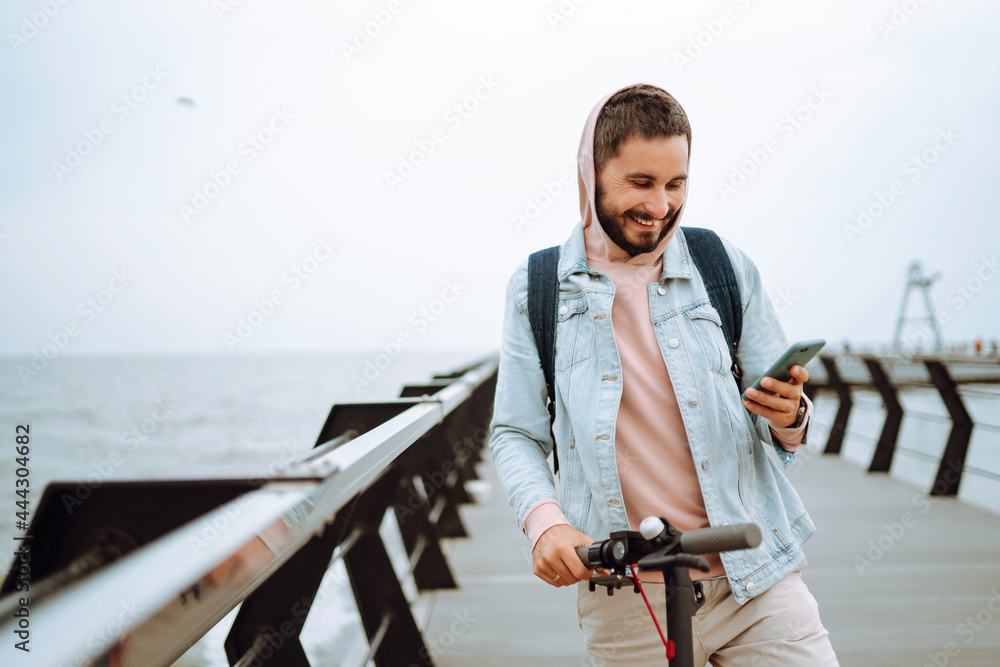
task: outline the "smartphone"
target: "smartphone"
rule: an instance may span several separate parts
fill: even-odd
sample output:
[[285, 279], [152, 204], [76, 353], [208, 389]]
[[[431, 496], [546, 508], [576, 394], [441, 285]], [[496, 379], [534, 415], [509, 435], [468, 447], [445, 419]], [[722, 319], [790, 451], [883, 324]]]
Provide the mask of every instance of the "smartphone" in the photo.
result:
[[[825, 340], [819, 339], [815, 340], [797, 342], [790, 346], [774, 364], [753, 384], [751, 388], [761, 391], [769, 391], [761, 387], [761, 380], [765, 377], [770, 377], [785, 382], [791, 380], [790, 369], [793, 365], [805, 366], [822, 348], [825, 344]], [[742, 396], [743, 400], [750, 400], [745, 391]]]

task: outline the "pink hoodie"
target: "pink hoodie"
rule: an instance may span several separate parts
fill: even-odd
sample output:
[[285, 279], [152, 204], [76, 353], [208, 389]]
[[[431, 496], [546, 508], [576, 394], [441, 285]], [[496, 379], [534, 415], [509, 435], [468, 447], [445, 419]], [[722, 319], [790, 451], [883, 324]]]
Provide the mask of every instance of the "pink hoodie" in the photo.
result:
[[[615, 285], [612, 318], [622, 369], [622, 392], [616, 424], [615, 447], [618, 475], [631, 530], [637, 530], [642, 519], [648, 516], [664, 516], [681, 532], [710, 526], [681, 414], [669, 375], [657, 342], [649, 310], [647, 285], [660, 282], [664, 250], [676, 233], [680, 220], [652, 252], [631, 256], [608, 238], [596, 217], [593, 148], [597, 116], [613, 92], [595, 106], [586, 122], [578, 154], [580, 204], [587, 258], [591, 267], [606, 274]], [[568, 523], [557, 501], [547, 500], [535, 504], [525, 516], [524, 526], [533, 548], [538, 539], [550, 527]], [[796, 450], [806, 426], [806, 420], [796, 429], [771, 429], [790, 452]], [[706, 573], [690, 570], [694, 580], [726, 574], [718, 554], [705, 556], [712, 568]], [[657, 572], [642, 572], [642, 581], [662, 581], [662, 575]], [[590, 536], [602, 540], [608, 536]]]

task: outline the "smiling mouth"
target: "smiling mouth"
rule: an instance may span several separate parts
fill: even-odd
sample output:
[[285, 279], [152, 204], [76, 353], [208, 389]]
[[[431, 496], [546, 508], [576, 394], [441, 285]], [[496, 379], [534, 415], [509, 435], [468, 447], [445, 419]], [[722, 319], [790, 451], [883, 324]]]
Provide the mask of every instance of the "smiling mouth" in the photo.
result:
[[637, 218], [632, 215], [626, 216], [632, 221], [642, 227], [649, 229], [655, 228], [660, 221], [656, 219], [643, 219]]

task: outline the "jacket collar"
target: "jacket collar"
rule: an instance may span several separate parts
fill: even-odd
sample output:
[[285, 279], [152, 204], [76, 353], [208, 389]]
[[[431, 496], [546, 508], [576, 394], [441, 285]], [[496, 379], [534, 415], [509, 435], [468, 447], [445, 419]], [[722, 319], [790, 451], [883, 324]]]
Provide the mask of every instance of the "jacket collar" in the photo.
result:
[[[684, 233], [684, 227], [679, 227], [664, 250], [661, 277], [661, 281], [670, 278], [692, 278], [692, 261]], [[576, 224], [569, 238], [561, 247], [558, 269], [558, 277], [561, 282], [573, 273], [582, 272], [587, 273], [591, 271], [586, 255], [583, 226], [582, 221]]]

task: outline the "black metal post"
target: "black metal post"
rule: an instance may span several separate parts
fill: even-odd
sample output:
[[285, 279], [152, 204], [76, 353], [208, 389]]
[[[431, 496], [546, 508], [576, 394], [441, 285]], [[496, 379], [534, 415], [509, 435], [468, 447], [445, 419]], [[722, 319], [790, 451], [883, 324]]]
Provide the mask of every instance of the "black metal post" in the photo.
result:
[[[301, 630], [317, 596], [320, 585], [329, 566], [335, 549], [342, 538], [346, 523], [339, 514], [333, 525], [325, 531], [324, 536], [314, 538], [244, 600], [223, 645], [230, 665], [239, 665], [247, 654], [256, 655], [260, 664], [286, 667], [310, 667], [300, 642]], [[260, 653], [260, 644], [263, 637], [273, 649], [265, 658]]]
[[903, 410], [898, 398], [895, 388], [884, 371], [880, 362], [876, 357], [866, 356], [864, 361], [885, 404], [886, 412], [885, 421], [869, 467], [867, 472], [886, 472], [890, 470], [903, 415]]
[[820, 360], [826, 370], [829, 385], [837, 394], [839, 401], [839, 406], [824, 449], [824, 454], [830, 454], [835, 455], [840, 454], [844, 437], [853, 403], [851, 395], [850, 387], [840, 376], [836, 363], [835, 356], [821, 355]]
[[458, 588], [440, 544], [440, 535], [435, 524], [430, 521], [430, 504], [413, 483], [413, 475], [409, 473], [400, 478], [394, 510], [404, 544], [411, 559], [415, 559], [413, 565], [413, 573], [416, 585], [421, 590]]
[[372, 642], [379, 634], [387, 611], [393, 613], [388, 631], [392, 638], [391, 642], [383, 642], [375, 649], [374, 660], [377, 667], [396, 667], [403, 665], [432, 666], [433, 662], [418, 628], [378, 530], [379, 525], [398, 484], [396, 475], [385, 475], [363, 492], [350, 525], [362, 531], [354, 547], [347, 552], [344, 561], [354, 596], [368, 640]]
[[974, 424], [957, 390], [957, 386], [941, 361], [927, 359], [925, 363], [932, 382], [939, 392], [953, 422], [930, 495], [940, 495], [953, 496], [957, 495], [961, 481], [964, 464]]

